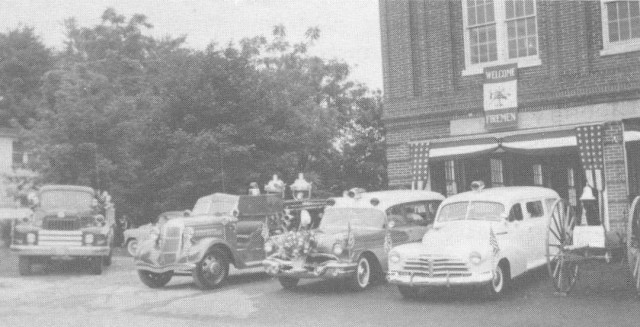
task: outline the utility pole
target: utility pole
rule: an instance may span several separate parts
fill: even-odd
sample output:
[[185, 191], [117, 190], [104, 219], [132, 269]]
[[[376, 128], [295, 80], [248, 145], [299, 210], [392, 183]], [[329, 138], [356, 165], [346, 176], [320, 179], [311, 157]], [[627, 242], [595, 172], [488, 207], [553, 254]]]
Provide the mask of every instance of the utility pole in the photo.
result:
[[221, 145], [219, 149], [220, 157], [221, 171], [222, 185], [222, 189], [223, 193], [226, 193], [225, 180], [224, 161], [224, 156], [222, 147]]

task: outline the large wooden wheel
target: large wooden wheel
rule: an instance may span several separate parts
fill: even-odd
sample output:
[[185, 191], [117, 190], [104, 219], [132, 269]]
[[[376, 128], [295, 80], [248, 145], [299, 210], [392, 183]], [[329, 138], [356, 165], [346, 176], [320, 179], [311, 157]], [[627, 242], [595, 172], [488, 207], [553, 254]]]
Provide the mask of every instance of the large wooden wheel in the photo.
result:
[[640, 196], [636, 197], [631, 206], [629, 212], [629, 217], [627, 231], [627, 249], [628, 263], [633, 277], [633, 281], [636, 289], [640, 294]]
[[575, 210], [563, 200], [557, 200], [553, 206], [547, 228], [546, 249], [547, 267], [555, 289], [559, 292], [565, 294], [571, 291], [577, 279], [579, 267], [575, 258], [577, 257], [572, 253], [573, 239], [573, 233], [576, 222]]

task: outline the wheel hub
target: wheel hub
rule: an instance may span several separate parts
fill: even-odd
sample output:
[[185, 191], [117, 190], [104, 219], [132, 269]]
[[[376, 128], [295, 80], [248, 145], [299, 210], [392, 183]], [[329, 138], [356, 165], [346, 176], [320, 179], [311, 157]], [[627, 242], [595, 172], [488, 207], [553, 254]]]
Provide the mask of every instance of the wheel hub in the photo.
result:
[[208, 266], [208, 270], [210, 274], [216, 276], [220, 274], [222, 269], [220, 263], [214, 260], [215, 261], [210, 262]]
[[365, 286], [368, 284], [369, 278], [369, 269], [368, 265], [365, 261], [361, 261], [359, 265], [358, 266], [357, 273], [358, 281], [361, 286]]

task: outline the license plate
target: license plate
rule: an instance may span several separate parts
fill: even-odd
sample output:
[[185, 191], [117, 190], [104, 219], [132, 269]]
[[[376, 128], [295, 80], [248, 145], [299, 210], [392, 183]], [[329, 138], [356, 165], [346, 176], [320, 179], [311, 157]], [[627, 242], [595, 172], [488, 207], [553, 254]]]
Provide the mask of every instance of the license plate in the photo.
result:
[[65, 256], [66, 254], [66, 249], [62, 248], [56, 248], [55, 251], [55, 255], [60, 256]]

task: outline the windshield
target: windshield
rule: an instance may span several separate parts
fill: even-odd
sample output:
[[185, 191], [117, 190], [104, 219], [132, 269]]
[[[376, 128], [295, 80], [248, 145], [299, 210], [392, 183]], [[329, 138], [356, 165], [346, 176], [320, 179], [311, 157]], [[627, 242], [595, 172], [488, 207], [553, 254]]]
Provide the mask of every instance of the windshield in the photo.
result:
[[444, 222], [460, 220], [477, 220], [498, 221], [502, 219], [501, 216], [504, 212], [504, 204], [493, 202], [473, 201], [475, 202], [463, 202], [447, 204], [441, 210], [437, 219], [438, 222]]
[[194, 206], [191, 215], [205, 215], [209, 214], [218, 215], [230, 215], [237, 205], [237, 197], [203, 197], [198, 200]]
[[351, 228], [366, 229], [382, 229], [385, 221], [385, 214], [379, 210], [371, 208], [326, 208], [319, 227], [322, 229], [341, 228], [346, 228], [350, 222]]
[[91, 210], [94, 198], [92, 193], [74, 191], [49, 191], [41, 193], [40, 203], [41, 207], [47, 210], [56, 209], [79, 210]]

